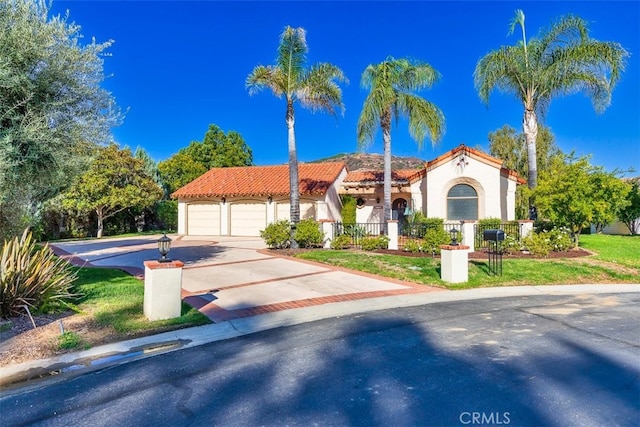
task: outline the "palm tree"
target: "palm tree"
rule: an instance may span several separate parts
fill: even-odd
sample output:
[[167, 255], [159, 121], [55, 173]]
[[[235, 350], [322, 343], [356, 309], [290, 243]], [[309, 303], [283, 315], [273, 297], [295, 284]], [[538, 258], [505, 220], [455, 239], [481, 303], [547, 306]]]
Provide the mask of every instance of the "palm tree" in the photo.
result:
[[526, 140], [528, 171], [528, 187], [533, 190], [537, 185], [536, 140], [538, 129], [538, 117], [543, 117], [553, 97], [580, 92], [584, 92], [590, 97], [595, 110], [599, 113], [604, 111], [610, 104], [612, 91], [624, 68], [628, 52], [617, 43], [592, 40], [588, 34], [588, 23], [582, 19], [574, 16], [566, 16], [554, 23], [537, 38], [527, 41], [525, 30], [525, 16], [522, 10], [516, 10], [514, 19], [510, 25], [510, 35], [518, 24], [522, 31], [522, 41], [514, 46], [504, 46], [497, 50], [490, 52], [478, 61], [474, 73], [475, 86], [482, 101], [488, 104], [490, 94], [496, 88], [504, 92], [513, 93], [524, 105], [523, 128]]
[[297, 100], [301, 105], [314, 111], [323, 110], [335, 116], [338, 109], [343, 113], [344, 109], [341, 90], [337, 83], [348, 81], [340, 68], [328, 63], [322, 63], [316, 64], [307, 69], [305, 65], [308, 48], [306, 40], [306, 31], [302, 28], [292, 28], [287, 25], [281, 35], [276, 64], [268, 66], [257, 65], [245, 80], [250, 96], [265, 88], [271, 89], [274, 95], [280, 98], [284, 96], [286, 100], [286, 111], [285, 120], [288, 131], [289, 174], [290, 186], [290, 219], [293, 225], [291, 232], [291, 247], [297, 247], [294, 237], [296, 224], [300, 221], [298, 166], [294, 125], [294, 104]]
[[439, 141], [444, 133], [445, 126], [444, 115], [436, 105], [413, 93], [418, 90], [431, 87], [440, 77], [439, 73], [427, 63], [405, 59], [397, 59], [389, 57], [378, 65], [369, 65], [362, 74], [361, 85], [371, 90], [364, 103], [357, 127], [357, 139], [359, 147], [363, 148], [374, 140], [378, 125], [382, 131], [384, 148], [384, 191], [383, 214], [385, 223], [391, 219], [391, 127], [392, 119], [398, 120], [400, 116], [408, 118], [410, 136], [421, 146], [428, 133], [433, 145]]

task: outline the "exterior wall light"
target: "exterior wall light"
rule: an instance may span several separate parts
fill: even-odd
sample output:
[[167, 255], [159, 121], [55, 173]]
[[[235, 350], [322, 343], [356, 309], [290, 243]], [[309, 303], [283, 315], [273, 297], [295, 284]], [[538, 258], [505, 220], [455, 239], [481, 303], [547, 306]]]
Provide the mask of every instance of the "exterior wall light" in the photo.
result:
[[167, 238], [166, 233], [164, 233], [162, 237], [158, 240], [158, 249], [161, 255], [161, 258], [157, 261], [162, 263], [167, 262], [171, 262], [171, 260], [167, 258], [167, 254], [168, 254], [171, 248], [171, 241], [172, 241], [168, 236]]

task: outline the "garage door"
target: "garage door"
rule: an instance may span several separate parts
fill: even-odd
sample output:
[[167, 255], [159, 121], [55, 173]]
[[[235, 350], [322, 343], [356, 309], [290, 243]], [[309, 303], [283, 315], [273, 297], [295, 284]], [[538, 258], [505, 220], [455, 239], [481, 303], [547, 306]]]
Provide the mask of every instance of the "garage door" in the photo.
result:
[[220, 235], [220, 206], [217, 204], [199, 204], [191, 204], [187, 205], [187, 235]]
[[[315, 218], [316, 213], [315, 210], [315, 202], [301, 201], [300, 204], [300, 219]], [[290, 219], [290, 203], [287, 202], [283, 203], [277, 203], [276, 216], [278, 220], [285, 219]]]
[[249, 203], [232, 203], [230, 206], [230, 225], [231, 235], [238, 236], [259, 236], [261, 230], [264, 230], [266, 226], [266, 206], [264, 202], [253, 202]]

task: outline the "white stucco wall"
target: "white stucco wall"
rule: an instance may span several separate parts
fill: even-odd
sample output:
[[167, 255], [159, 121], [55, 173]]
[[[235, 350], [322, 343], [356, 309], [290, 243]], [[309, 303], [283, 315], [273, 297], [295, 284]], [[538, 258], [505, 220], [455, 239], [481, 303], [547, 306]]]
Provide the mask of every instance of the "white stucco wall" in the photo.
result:
[[182, 235], [186, 234], [187, 227], [186, 208], [186, 201], [182, 199], [178, 199], [178, 221], [177, 230], [178, 234], [182, 234]]
[[341, 211], [342, 207], [339, 194], [342, 183], [347, 174], [347, 170], [343, 168], [337, 179], [334, 182], [328, 190], [323, 200], [326, 205], [326, 217], [321, 217], [315, 218], [319, 221], [324, 220], [341, 221]]
[[[467, 156], [465, 165], [459, 165], [459, 159], [457, 156], [428, 171], [426, 178], [426, 208], [425, 212], [428, 217], [438, 217], [447, 219], [447, 194], [452, 187], [458, 184], [469, 184], [477, 191], [479, 201], [478, 206], [478, 219], [493, 217], [508, 220], [510, 215], [514, 215], [514, 201], [511, 202], [511, 206], [503, 208], [502, 201], [509, 197], [511, 188], [510, 184], [502, 182], [500, 168], [483, 162]], [[509, 216], [505, 211], [513, 211]], [[515, 195], [515, 186], [512, 194]]]

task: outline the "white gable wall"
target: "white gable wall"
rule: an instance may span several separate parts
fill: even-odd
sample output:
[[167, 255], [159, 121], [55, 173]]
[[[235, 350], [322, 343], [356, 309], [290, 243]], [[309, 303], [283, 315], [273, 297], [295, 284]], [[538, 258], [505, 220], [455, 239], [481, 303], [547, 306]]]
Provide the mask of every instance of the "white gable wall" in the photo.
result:
[[[429, 217], [438, 217], [447, 219], [447, 196], [450, 189], [457, 184], [467, 184], [473, 187], [478, 195], [478, 219], [493, 217], [507, 220], [509, 215], [503, 214], [502, 199], [506, 199], [510, 186], [502, 183], [500, 168], [477, 160], [469, 156], [465, 156], [465, 164], [459, 164], [460, 157], [456, 156], [427, 171], [426, 180], [426, 207], [425, 214]], [[506, 206], [505, 211], [510, 210]]]

